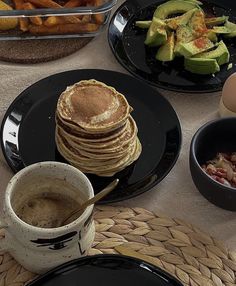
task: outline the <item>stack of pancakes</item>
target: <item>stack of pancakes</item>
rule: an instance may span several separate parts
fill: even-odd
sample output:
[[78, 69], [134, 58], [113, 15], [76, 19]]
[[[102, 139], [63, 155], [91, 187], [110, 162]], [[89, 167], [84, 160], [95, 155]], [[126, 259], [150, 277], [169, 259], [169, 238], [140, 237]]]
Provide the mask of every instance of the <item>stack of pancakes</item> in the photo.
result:
[[134, 120], [130, 114], [132, 110], [124, 96], [113, 88], [95, 80], [83, 80], [69, 87], [60, 95], [57, 105], [56, 116], [56, 143], [59, 152], [69, 163], [85, 173], [91, 173], [100, 176], [112, 176], [137, 160], [142, 150], [140, 142], [137, 136], [138, 129]]

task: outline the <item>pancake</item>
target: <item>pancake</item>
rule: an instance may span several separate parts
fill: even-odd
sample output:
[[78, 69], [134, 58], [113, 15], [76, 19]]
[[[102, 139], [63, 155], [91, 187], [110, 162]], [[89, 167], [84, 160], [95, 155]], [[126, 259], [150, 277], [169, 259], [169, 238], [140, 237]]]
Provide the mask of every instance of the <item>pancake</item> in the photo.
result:
[[123, 150], [128, 143], [137, 135], [137, 127], [132, 117], [130, 116], [127, 122], [127, 126], [124, 130], [123, 133], [119, 133], [119, 136], [115, 137], [114, 139], [110, 137], [108, 137], [106, 141], [102, 141], [102, 142], [98, 140], [94, 141], [86, 142], [81, 141], [80, 138], [70, 134], [62, 128], [59, 126], [57, 126], [57, 132], [59, 136], [64, 138], [73, 146], [81, 150], [102, 153], [106, 153], [119, 152], [119, 150]]
[[133, 109], [128, 103], [124, 96], [113, 88], [95, 80], [83, 80], [67, 88], [61, 95], [58, 101], [55, 120], [56, 124], [55, 139], [58, 151], [69, 163], [85, 173], [89, 173], [104, 177], [112, 176], [124, 169], [138, 159], [142, 151], [142, 147], [138, 137], [138, 129], [134, 120], [130, 114]]
[[92, 79], [93, 80], [84, 80], [77, 83], [72, 86], [70, 86], [60, 95], [57, 106], [57, 111], [60, 117], [66, 121], [70, 122], [87, 131], [94, 132], [109, 131], [117, 128], [123, 125], [132, 109], [123, 95], [117, 91], [112, 87], [108, 86], [105, 84]]

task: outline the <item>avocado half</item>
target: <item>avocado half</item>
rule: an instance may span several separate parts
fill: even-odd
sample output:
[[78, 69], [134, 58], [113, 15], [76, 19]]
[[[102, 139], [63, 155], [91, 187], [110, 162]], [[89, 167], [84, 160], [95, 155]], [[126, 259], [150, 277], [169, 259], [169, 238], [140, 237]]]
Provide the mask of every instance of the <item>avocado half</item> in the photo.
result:
[[154, 17], [161, 19], [166, 19], [169, 15], [174, 14], [181, 13], [185, 13], [195, 8], [200, 8], [200, 6], [194, 2], [187, 1], [181, 0], [173, 0], [164, 3], [158, 6], [154, 13]]

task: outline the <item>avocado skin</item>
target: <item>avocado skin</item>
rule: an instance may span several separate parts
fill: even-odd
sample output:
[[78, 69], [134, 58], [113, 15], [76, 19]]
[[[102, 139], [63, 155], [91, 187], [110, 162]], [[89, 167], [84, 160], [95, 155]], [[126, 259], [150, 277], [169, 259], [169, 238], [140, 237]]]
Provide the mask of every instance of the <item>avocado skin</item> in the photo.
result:
[[160, 47], [156, 55], [156, 59], [160, 61], [166, 62], [167, 61], [172, 61], [174, 58], [174, 53], [175, 39], [173, 31], [168, 37], [167, 41], [164, 45]]
[[167, 41], [167, 33], [165, 29], [165, 23], [162, 21], [154, 17], [150, 26], [147, 33], [146, 39], [144, 43], [149, 46], [153, 47], [162, 45], [163, 44]]
[[205, 75], [209, 74], [213, 74], [219, 71], [220, 71], [220, 67], [215, 59], [208, 59], [190, 58], [185, 58], [184, 65], [186, 70], [192, 73], [197, 74]]
[[172, 0], [174, 1], [169, 1], [162, 4], [158, 6], [154, 13], [154, 17], [161, 19], [165, 19], [170, 15], [176, 13], [184, 13], [195, 8], [200, 8], [196, 3], [182, 0]]
[[211, 59], [216, 59], [219, 65], [222, 65], [229, 62], [230, 56], [228, 49], [224, 43], [223, 41], [220, 41], [216, 49], [211, 51], [202, 53], [195, 56], [194, 57], [194, 58]]
[[184, 43], [180, 45], [179, 52], [182, 55], [186, 58], [188, 58], [200, 53], [208, 50], [214, 47], [214, 44], [206, 37], [201, 37], [199, 38], [194, 40], [188, 43]]

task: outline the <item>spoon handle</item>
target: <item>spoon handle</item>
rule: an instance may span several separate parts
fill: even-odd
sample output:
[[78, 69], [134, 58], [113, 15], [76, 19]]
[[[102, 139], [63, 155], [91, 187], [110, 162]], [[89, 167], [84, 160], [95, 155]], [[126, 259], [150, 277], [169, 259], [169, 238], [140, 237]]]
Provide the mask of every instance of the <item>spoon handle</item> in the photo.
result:
[[77, 213], [82, 211], [86, 209], [88, 206], [93, 204], [101, 199], [109, 193], [116, 187], [119, 182], [119, 179], [115, 179], [112, 183], [110, 183], [107, 187], [90, 199], [85, 202], [77, 209], [70, 214], [63, 222], [64, 223], [73, 216]]

